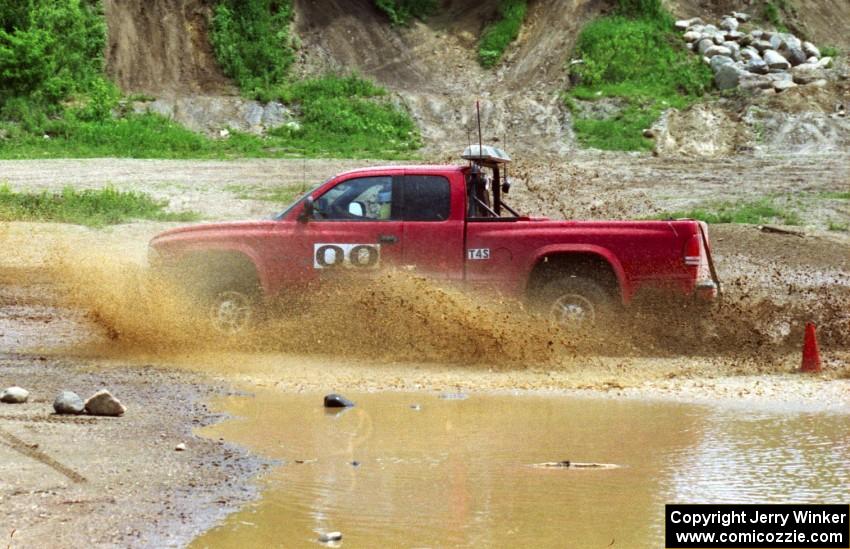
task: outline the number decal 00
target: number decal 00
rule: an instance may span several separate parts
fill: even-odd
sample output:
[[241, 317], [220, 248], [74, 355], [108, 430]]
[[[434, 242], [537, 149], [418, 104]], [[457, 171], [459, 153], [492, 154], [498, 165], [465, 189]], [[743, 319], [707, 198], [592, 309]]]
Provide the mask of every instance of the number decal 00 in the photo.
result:
[[380, 244], [351, 244], [317, 243], [314, 246], [314, 269], [326, 269], [342, 267], [350, 267], [360, 269], [378, 268], [380, 257]]
[[[325, 268], [334, 267], [344, 263], [345, 259], [344, 250], [339, 246], [331, 244], [326, 244], [315, 248], [315, 252], [314, 256], [316, 268]], [[332, 254], [332, 260], [327, 259], [331, 252]]]

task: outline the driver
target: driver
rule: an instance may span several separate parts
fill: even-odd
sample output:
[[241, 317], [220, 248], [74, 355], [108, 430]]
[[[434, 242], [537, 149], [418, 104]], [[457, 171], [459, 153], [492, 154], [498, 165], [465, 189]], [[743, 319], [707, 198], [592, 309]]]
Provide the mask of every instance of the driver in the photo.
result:
[[390, 184], [386, 184], [379, 192], [377, 196], [377, 201], [378, 207], [376, 219], [381, 220], [389, 220], [391, 217], [391, 213], [392, 193]]

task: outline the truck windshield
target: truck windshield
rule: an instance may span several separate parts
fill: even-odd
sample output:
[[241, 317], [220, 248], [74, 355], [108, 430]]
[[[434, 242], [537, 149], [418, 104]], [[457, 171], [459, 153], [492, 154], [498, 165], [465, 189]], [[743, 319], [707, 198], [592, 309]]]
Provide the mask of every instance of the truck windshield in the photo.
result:
[[316, 190], [326, 184], [332, 178], [330, 178], [315, 186], [297, 198], [293, 203], [280, 213], [276, 214], [272, 217], [275, 220], [280, 220], [284, 218], [297, 206], [308, 196], [312, 195]]

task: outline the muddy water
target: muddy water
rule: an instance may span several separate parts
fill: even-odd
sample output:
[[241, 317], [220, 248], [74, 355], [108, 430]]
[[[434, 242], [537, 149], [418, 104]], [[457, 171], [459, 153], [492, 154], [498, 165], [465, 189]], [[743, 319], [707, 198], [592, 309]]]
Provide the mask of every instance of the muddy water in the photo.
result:
[[[233, 397], [220, 405], [239, 418], [205, 430], [204, 435], [238, 441], [282, 463], [263, 480], [264, 498], [195, 541], [193, 547], [316, 547], [319, 532], [342, 531], [344, 547], [461, 547], [468, 546], [605, 547], [661, 547], [664, 502], [841, 502], [850, 495], [850, 416], [777, 412], [752, 412], [703, 406], [600, 399], [490, 395], [451, 400], [415, 393], [353, 394], [357, 407], [334, 414], [321, 407], [321, 396], [265, 391], [250, 397]], [[539, 468], [532, 465], [564, 460], [615, 464], [621, 467], [601, 470]]]

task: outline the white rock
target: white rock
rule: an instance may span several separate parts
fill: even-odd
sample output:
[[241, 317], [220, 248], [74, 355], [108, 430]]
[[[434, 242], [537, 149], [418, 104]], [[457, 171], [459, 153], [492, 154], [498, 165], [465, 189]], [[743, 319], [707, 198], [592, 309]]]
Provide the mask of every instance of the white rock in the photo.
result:
[[0, 396], [0, 402], [13, 404], [24, 403], [27, 401], [30, 392], [18, 386], [13, 386], [4, 390]]
[[709, 48], [704, 52], [704, 56], [710, 59], [715, 56], [720, 55], [728, 57], [732, 55], [732, 51], [728, 47], [716, 45]]
[[774, 88], [777, 92], [781, 92], [798, 86], [792, 81], [782, 80], [784, 81], [780, 81], [774, 82]]
[[719, 55], [710, 58], [710, 66], [712, 70], [715, 74], [719, 71], [721, 67], [734, 64], [734, 61], [730, 57]]
[[809, 57], [806, 61], [806, 63], [811, 64], [815, 64], [818, 62], [818, 58], [813, 56], [811, 57]]
[[328, 532], [326, 533], [322, 533], [319, 537], [319, 541], [323, 543], [327, 543], [337, 541], [339, 541], [343, 538], [342, 533], [338, 532]]
[[693, 30], [687, 32], [683, 35], [683, 39], [687, 41], [688, 42], [694, 42], [700, 39], [702, 35], [698, 32]]
[[715, 75], [715, 82], [719, 90], [731, 89], [738, 86], [743, 71], [733, 64], [727, 64], [721, 66]]
[[754, 48], [748, 46], [740, 49], [740, 54], [743, 59], [747, 61], [761, 60], [761, 56], [758, 51]]
[[709, 39], [701, 39], [697, 44], [697, 51], [702, 55], [704, 55], [707, 49], [714, 46], [713, 42]]
[[100, 390], [89, 398], [85, 403], [85, 409], [87, 413], [92, 415], [113, 416], [118, 416], [122, 415], [126, 412], [126, 408], [107, 390]]
[[84, 403], [80, 397], [76, 393], [69, 391], [63, 391], [54, 399], [53, 407], [56, 414], [79, 414], [83, 412], [85, 407]]
[[780, 54], [774, 50], [767, 50], [763, 52], [763, 58], [770, 69], [774, 69], [787, 70], [792, 65]]
[[763, 54], [763, 52], [771, 49], [771, 45], [768, 41], [760, 39], [752, 41], [751, 46]]
[[808, 41], [802, 41], [802, 49], [806, 54], [807, 56], [812, 57], [820, 58], [821, 54], [818, 48], [812, 43]]
[[739, 23], [737, 19], [733, 17], [725, 17], [720, 24], [720, 28], [732, 31], [737, 30]]
[[749, 15], [743, 12], [737, 12], [733, 11], [732, 16], [736, 18], [738, 21], [742, 22], [746, 22], [750, 19]]
[[184, 451], [188, 448], [187, 447], [185, 443], [180, 443], [175, 446], [174, 450], [180, 452]]
[[767, 65], [763, 60], [759, 59], [751, 59], [746, 65], [746, 71], [756, 74], [763, 75], [768, 73], [769, 69]]
[[821, 68], [828, 68], [832, 63], [832, 58], [828, 56], [824, 57], [822, 57], [818, 62], [818, 66]]
[[827, 86], [828, 82], [824, 79], [820, 79], [807, 84], [812, 87], [817, 87], [819, 88]]

